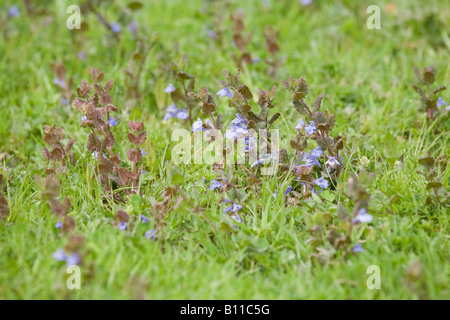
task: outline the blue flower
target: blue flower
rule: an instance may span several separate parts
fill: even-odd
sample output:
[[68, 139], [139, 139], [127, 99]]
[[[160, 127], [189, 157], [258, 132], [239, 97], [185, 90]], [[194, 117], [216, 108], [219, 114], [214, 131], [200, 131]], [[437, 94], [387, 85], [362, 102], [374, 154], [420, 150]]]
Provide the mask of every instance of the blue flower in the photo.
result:
[[55, 228], [59, 229], [62, 228], [63, 224], [61, 221], [59, 221], [55, 224]]
[[329, 184], [328, 180], [327, 180], [322, 177], [319, 179], [317, 179], [312, 182], [317, 185], [321, 188], [324, 189], [328, 188]]
[[253, 168], [254, 166], [262, 164], [265, 165], [269, 163], [273, 158], [276, 159], [276, 153], [272, 153], [274, 154], [274, 156], [271, 154], [266, 154], [262, 156], [259, 157], [256, 161], [252, 163], [251, 167]]
[[66, 259], [66, 264], [67, 266], [78, 265], [81, 260], [79, 255], [77, 253], [73, 253], [69, 255], [67, 255], [65, 261]]
[[311, 152], [311, 156], [316, 157], [314, 158], [319, 158], [323, 153], [323, 152], [320, 146], [319, 145], [317, 149], [313, 149]]
[[364, 252], [364, 250], [361, 244], [357, 243], [352, 249], [353, 252]]
[[[205, 131], [208, 130], [203, 127], [203, 123], [201, 119], [199, 118], [194, 122], [192, 126], [192, 131], [195, 132], [201, 130], [201, 131]], [[208, 118], [204, 123], [213, 128], [214, 127], [212, 123]]]
[[140, 217], [142, 222], [144, 223], [148, 223], [150, 220], [150, 219], [142, 215], [138, 216]]
[[316, 132], [316, 129], [314, 121], [310, 121], [310, 125], [306, 125], [305, 127], [305, 131], [309, 134], [314, 134], [312, 133]]
[[316, 166], [321, 167], [320, 162], [319, 164], [318, 158], [313, 155], [311, 155], [307, 153], [305, 153], [304, 155], [303, 153], [301, 160], [306, 162], [305, 163], [305, 164], [308, 168], [312, 166], [310, 165], [318, 165]]
[[215, 32], [213, 30], [209, 30], [208, 29], [207, 34], [210, 38], [215, 38], [216, 36]]
[[120, 27], [119, 23], [115, 22], [111, 24], [111, 30], [113, 33], [117, 33], [121, 32], [121, 25]]
[[305, 124], [306, 123], [302, 120], [304, 119], [300, 119], [298, 123], [294, 129], [295, 131], [300, 132], [301, 128], [302, 129]]
[[220, 99], [221, 98], [225, 96], [231, 98], [233, 97], [233, 95], [230, 90], [226, 87], [224, 87], [224, 88], [219, 91], [218, 91], [216, 95], [219, 95]]
[[58, 261], [62, 261], [66, 260], [66, 254], [64, 250], [62, 249], [58, 249], [57, 251], [52, 254], [52, 257]]
[[340, 166], [340, 163], [333, 157], [329, 157], [329, 159], [326, 163], [326, 165], [327, 165], [332, 168], [337, 168], [335, 167]]
[[443, 99], [442, 97], [439, 97], [436, 104], [437, 108], [439, 109], [443, 106], [447, 106], [447, 104]]
[[156, 234], [156, 229], [151, 229], [153, 230], [149, 230], [145, 232], [144, 237], [152, 240], [153, 239], [155, 238]]
[[169, 83], [168, 85], [164, 90], [165, 93], [170, 93], [174, 91], [175, 91], [176, 88], [174, 87], [172, 83]]
[[142, 156], [147, 155], [147, 152], [144, 150], [142, 150], [141, 153]]
[[236, 212], [232, 214], [231, 217], [234, 220], [239, 223], [242, 223], [243, 221], [242, 219], [237, 212]]
[[117, 119], [115, 119], [112, 117], [110, 117], [107, 122], [108, 124], [112, 126], [116, 126], [118, 123]]
[[20, 12], [18, 6], [16, 5], [12, 5], [14, 6], [11, 6], [8, 12], [8, 18], [11, 18], [20, 16]]
[[275, 198], [277, 195], [278, 190], [276, 189], [274, 193], [271, 195]]
[[285, 193], [284, 194], [285, 196], [289, 194], [292, 190], [293, 188], [290, 186], [289, 185], [286, 189]]
[[186, 109], [179, 110], [173, 102], [171, 105], [167, 106], [166, 111], [166, 113], [163, 119], [163, 121], [165, 121], [171, 118], [177, 118], [183, 120], [187, 119], [189, 116], [189, 114]]
[[83, 51], [79, 52], [77, 56], [78, 56], [79, 59], [84, 60], [86, 59], [86, 55], [85, 52], [81, 52]]
[[62, 89], [65, 85], [65, 84], [64, 80], [60, 79], [57, 77], [55, 77], [54, 82], [54, 84], [60, 86]]
[[130, 31], [133, 35], [136, 35], [137, 33], [137, 24], [135, 20], [134, 20], [127, 25], [129, 26], [127, 26]]
[[311, 4], [312, 2], [312, 0], [300, 0], [300, 2], [303, 6], [307, 6]]
[[241, 205], [234, 203], [227, 199], [224, 199], [224, 202], [227, 202], [232, 204], [227, 208], [224, 209], [224, 213], [232, 211], [231, 212], [235, 213], [239, 211], [243, 208], [242, 205]]
[[83, 115], [81, 117], [81, 121], [86, 121], [87, 120], [87, 116]]
[[227, 130], [224, 136], [228, 139], [234, 140], [235, 141], [240, 138], [243, 137], [248, 134], [247, 126], [247, 122], [240, 114], [236, 114], [236, 118], [231, 121], [231, 126]]
[[120, 221], [119, 225], [119, 229], [122, 231], [126, 230], [127, 228], [127, 222], [123, 221]]
[[211, 184], [212, 185], [208, 186], [209, 190], [213, 190], [219, 188], [223, 187], [222, 186], [222, 184], [218, 181], [215, 179], [211, 182]]
[[61, 104], [64, 105], [68, 105], [70, 101], [69, 99], [63, 98], [61, 100]]
[[372, 221], [373, 220], [373, 216], [369, 214], [365, 208], [363, 208], [359, 210], [356, 217], [351, 221], [354, 223], [367, 223]]

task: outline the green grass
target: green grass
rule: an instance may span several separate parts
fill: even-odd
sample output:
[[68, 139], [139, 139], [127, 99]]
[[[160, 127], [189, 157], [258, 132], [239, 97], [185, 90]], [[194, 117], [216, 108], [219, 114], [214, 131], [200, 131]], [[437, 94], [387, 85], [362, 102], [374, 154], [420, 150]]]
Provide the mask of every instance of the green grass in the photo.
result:
[[[161, 200], [161, 193], [168, 183], [165, 171], [170, 166], [171, 132], [180, 122], [162, 123], [164, 108], [169, 102], [163, 89], [171, 80], [156, 52], [151, 52], [142, 76], [142, 101], [134, 103], [125, 97], [125, 72], [135, 48], [133, 37], [126, 29], [116, 43], [92, 15], [88, 18], [89, 30], [83, 33], [65, 28], [66, 6], [63, 0], [47, 4], [48, 17], [30, 18], [20, 6], [22, 16], [9, 21], [9, 38], [0, 40], [0, 136], [1, 169], [7, 178], [10, 215], [0, 222], [0, 299], [113, 299], [134, 298], [163, 299], [450, 299], [450, 245], [448, 204], [426, 206], [426, 181], [420, 173], [419, 156], [450, 154], [448, 121], [439, 120], [440, 133], [431, 130], [424, 113], [418, 111], [419, 98], [410, 85], [415, 82], [413, 67], [435, 66], [438, 85], [448, 85], [450, 78], [448, 59], [450, 51], [450, 11], [446, 1], [395, 1], [395, 12], [386, 12], [388, 1], [376, 1], [382, 10], [381, 30], [368, 30], [366, 9], [374, 1], [317, 1], [306, 9], [296, 1], [233, 1], [224, 14], [225, 47], [214, 45], [207, 35], [215, 20], [208, 1], [172, 1], [148, 2], [136, 16], [140, 30], [150, 38], [157, 31], [171, 61], [178, 62], [184, 53], [189, 59], [188, 72], [196, 75], [196, 87], [207, 85], [211, 92], [219, 91], [223, 69], [236, 70], [232, 53], [229, 13], [241, 9], [245, 12], [245, 29], [255, 32], [248, 50], [262, 61], [267, 55], [263, 36], [264, 26], [271, 25], [280, 30], [280, 48], [287, 61], [278, 71], [276, 80], [268, 76], [263, 61], [249, 67], [240, 76], [253, 92], [277, 85], [275, 104], [282, 117], [277, 123], [284, 147], [289, 145], [298, 117], [281, 82], [291, 76], [307, 78], [310, 90], [309, 101], [322, 92], [325, 96], [324, 106], [337, 117], [333, 134], [347, 137], [347, 164], [336, 191], [329, 192], [325, 202], [286, 207], [281, 192], [275, 199], [272, 194], [277, 185], [275, 178], [267, 178], [259, 193], [249, 192], [241, 215], [246, 224], [232, 234], [220, 229], [224, 205], [219, 203], [222, 193], [207, 192], [203, 177], [210, 178], [212, 167], [204, 165], [182, 165], [183, 183], [181, 188], [218, 230], [214, 230], [186, 205], [165, 215], [164, 241], [150, 241], [142, 236], [149, 226], [139, 223], [131, 230], [119, 231], [112, 223], [116, 209], [123, 208], [132, 215], [143, 213], [150, 217], [153, 202]], [[90, 66], [103, 70], [107, 79], [114, 78], [113, 103], [119, 107], [119, 125], [113, 129], [117, 137], [125, 137], [128, 119], [144, 121], [148, 131], [146, 169], [140, 188], [142, 196], [129, 199], [126, 206], [113, 205], [113, 209], [102, 204], [100, 184], [89, 178], [90, 155], [85, 149], [87, 134], [79, 125], [80, 117], [74, 108], [62, 106], [49, 63], [63, 61], [76, 86], [89, 76]], [[363, 155], [370, 160], [368, 170], [376, 175], [368, 189], [371, 194], [369, 207], [376, 212], [372, 223], [357, 229], [353, 240], [364, 234], [364, 252], [345, 259], [335, 258], [322, 266], [312, 263], [310, 257], [314, 250], [308, 242], [307, 216], [316, 212], [334, 212], [338, 201], [348, 205], [341, 194], [350, 173], [355, 172]], [[61, 175], [61, 198], [70, 197], [72, 204], [69, 214], [76, 220], [76, 232], [85, 237], [81, 290], [68, 290], [65, 286], [65, 265], [50, 256], [68, 241], [54, 226], [57, 220], [41, 197], [33, 176], [43, 174], [46, 162], [42, 154], [44, 124], [62, 126], [67, 136], [77, 138], [74, 150], [79, 163]], [[381, 290], [369, 290], [366, 285], [369, 265], [378, 265], [381, 270]], [[235, 117], [223, 98], [218, 102], [226, 124]], [[101, 9], [107, 20], [116, 21], [119, 4]], [[423, 269], [415, 280], [408, 276], [408, 268], [417, 260]], [[123, 139], [115, 144], [124, 159], [128, 143]], [[450, 169], [438, 174], [448, 191]], [[399, 167], [393, 164], [402, 154], [405, 162]], [[77, 57], [78, 51], [87, 52], [86, 61]], [[443, 100], [450, 101], [450, 92], [443, 91]], [[3, 16], [10, 5], [1, 4]], [[399, 197], [394, 204], [388, 200], [395, 195]], [[239, 184], [247, 186], [242, 175]], [[158, 76], [153, 80], [150, 69]]]

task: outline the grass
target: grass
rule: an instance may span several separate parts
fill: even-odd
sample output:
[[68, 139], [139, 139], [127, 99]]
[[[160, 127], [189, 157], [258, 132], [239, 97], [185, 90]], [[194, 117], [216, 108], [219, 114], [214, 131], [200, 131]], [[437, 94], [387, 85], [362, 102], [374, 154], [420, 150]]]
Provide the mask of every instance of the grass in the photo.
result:
[[[449, 204], [424, 205], [428, 191], [418, 160], [420, 156], [449, 154], [449, 125], [442, 116], [435, 124], [441, 126], [440, 134], [431, 129], [424, 113], [418, 110], [419, 98], [410, 85], [415, 82], [413, 67], [435, 66], [438, 84], [447, 85], [450, 79], [448, 59], [450, 44], [448, 29], [450, 13], [445, 1], [396, 1], [394, 11], [386, 0], [377, 2], [381, 9], [381, 30], [368, 30], [366, 25], [368, 1], [316, 1], [307, 8], [294, 1], [231, 1], [224, 14], [225, 47], [218, 47], [207, 35], [215, 20], [209, 1], [172, 1], [148, 2], [136, 15], [140, 30], [151, 38], [156, 31], [166, 51], [151, 52], [142, 75], [142, 99], [136, 103], [126, 98], [125, 72], [135, 48], [133, 37], [126, 29], [116, 42], [93, 16], [88, 17], [89, 29], [83, 33], [65, 28], [67, 1], [47, 3], [48, 17], [28, 17], [21, 6], [21, 17], [9, 20], [9, 37], [0, 41], [0, 137], [1, 168], [7, 178], [10, 215], [0, 222], [0, 299], [121, 299], [136, 298], [159, 299], [448, 299], [450, 272]], [[268, 24], [280, 30], [279, 44], [287, 62], [279, 69], [275, 79], [268, 76], [263, 61], [247, 67], [241, 77], [253, 92], [277, 85], [275, 104], [282, 117], [277, 123], [284, 147], [290, 143], [298, 117], [281, 82], [290, 76], [307, 78], [310, 90], [309, 100], [323, 92], [325, 107], [337, 117], [333, 133], [347, 137], [347, 164], [336, 191], [325, 192], [325, 202], [309, 202], [299, 206], [285, 206], [281, 191], [275, 199], [272, 194], [277, 187], [276, 178], [267, 178], [258, 195], [250, 193], [241, 215], [246, 223], [232, 234], [220, 229], [224, 206], [219, 192], [208, 192], [202, 176], [210, 179], [212, 168], [206, 165], [188, 165], [180, 167], [183, 177], [182, 189], [218, 230], [214, 230], [186, 205], [165, 215], [164, 241], [150, 241], [142, 236], [149, 226], [139, 223], [124, 233], [110, 223], [117, 209], [123, 208], [132, 215], [150, 214], [153, 202], [161, 200], [161, 191], [170, 183], [165, 172], [170, 166], [171, 130], [181, 122], [162, 123], [164, 110], [169, 101], [163, 90], [170, 80], [158, 54], [166, 54], [168, 61], [179, 61], [184, 53], [189, 59], [188, 72], [196, 75], [196, 86], [208, 86], [211, 92], [218, 92], [223, 68], [235, 72], [236, 66], [231, 57], [232, 52], [229, 13], [240, 9], [245, 12], [245, 29], [255, 32], [248, 50], [262, 61], [267, 55], [262, 34]], [[114, 78], [113, 101], [120, 109], [116, 137], [127, 133], [127, 119], [144, 121], [147, 131], [145, 174], [141, 180], [140, 190], [142, 197], [134, 196], [123, 206], [106, 207], [102, 202], [100, 185], [89, 177], [90, 154], [85, 150], [87, 135], [74, 108], [62, 106], [49, 63], [62, 61], [76, 85], [89, 77], [89, 67], [100, 68], [107, 79]], [[42, 154], [44, 124], [62, 126], [67, 136], [76, 138], [74, 149], [78, 162], [61, 176], [61, 198], [70, 197], [72, 204], [69, 214], [76, 220], [76, 232], [85, 237], [81, 290], [70, 291], [65, 287], [66, 267], [50, 256], [68, 241], [54, 226], [57, 220], [41, 197], [33, 176], [43, 174], [47, 164]], [[350, 172], [355, 172], [363, 156], [370, 160], [367, 170], [376, 175], [368, 189], [371, 194], [369, 207], [376, 212], [372, 223], [357, 229], [353, 241], [363, 235], [365, 251], [345, 260], [338, 257], [321, 266], [311, 262], [310, 255], [316, 252], [308, 242], [308, 216], [322, 212], [335, 212], [338, 201], [347, 204], [342, 197]], [[381, 271], [381, 290], [368, 290], [366, 269], [377, 264]], [[116, 21], [122, 0], [100, 10], [109, 21]], [[218, 104], [227, 125], [235, 117], [222, 98]], [[448, 191], [450, 168], [438, 174]], [[128, 144], [119, 142], [115, 147], [124, 155]], [[416, 261], [422, 266], [418, 277], [412, 275]], [[405, 162], [400, 167], [394, 163], [402, 154]], [[80, 50], [87, 53], [84, 61], [76, 56]], [[0, 6], [4, 15], [12, 1]], [[443, 91], [443, 99], [449, 101], [449, 92]], [[244, 187], [247, 183], [241, 176], [240, 183]], [[389, 201], [397, 194], [397, 202]]]

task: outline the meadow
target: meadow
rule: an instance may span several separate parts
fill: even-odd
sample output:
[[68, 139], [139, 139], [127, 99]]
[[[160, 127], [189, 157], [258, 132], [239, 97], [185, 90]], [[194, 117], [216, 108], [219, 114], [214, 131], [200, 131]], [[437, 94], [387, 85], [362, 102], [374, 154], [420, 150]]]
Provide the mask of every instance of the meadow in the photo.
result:
[[[449, 89], [450, 7], [446, 0], [352, 1], [273, 1], [199, 1], [164, 0], [144, 1], [4, 1], [0, 1], [0, 299], [450, 299], [449, 168], [447, 164], [450, 145]], [[193, 151], [195, 137], [205, 137], [212, 128], [222, 131], [232, 147], [244, 146], [244, 159], [195, 163], [191, 151], [185, 162], [176, 161], [178, 141], [172, 138], [176, 129], [185, 131], [184, 140]], [[245, 136], [250, 130], [268, 130], [266, 152], [250, 157], [258, 138]], [[80, 267], [80, 290], [67, 287], [70, 265]], [[369, 5], [380, 8], [380, 29], [368, 29]], [[67, 27], [77, 21], [66, 8], [75, 4], [80, 8], [81, 29]], [[200, 141], [203, 152], [214, 141]], [[273, 174], [264, 175], [265, 168], [276, 168]]]

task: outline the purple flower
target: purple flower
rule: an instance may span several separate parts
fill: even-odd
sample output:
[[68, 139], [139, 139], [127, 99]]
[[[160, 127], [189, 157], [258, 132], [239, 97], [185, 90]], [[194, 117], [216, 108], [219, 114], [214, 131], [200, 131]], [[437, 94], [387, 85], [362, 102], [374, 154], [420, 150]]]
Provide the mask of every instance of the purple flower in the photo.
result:
[[303, 6], [307, 6], [311, 4], [312, 2], [312, 0], [300, 0], [300, 2]]
[[11, 18], [20, 16], [20, 12], [18, 6], [16, 5], [12, 5], [14, 6], [11, 6], [8, 12], [8, 18]]
[[236, 212], [232, 214], [231, 217], [234, 220], [239, 223], [242, 223], [243, 221], [242, 219], [237, 212]]
[[62, 228], [63, 224], [61, 221], [59, 221], [55, 224], [55, 228], [60, 229]]
[[156, 234], [156, 229], [151, 229], [153, 230], [149, 230], [145, 232], [144, 237], [152, 240], [153, 239], [155, 238]]
[[243, 208], [242, 205], [241, 205], [234, 203], [227, 199], [224, 199], [224, 202], [231, 202], [231, 205], [227, 208], [224, 209], [224, 213], [232, 211], [234, 213], [238, 212], [239, 211]]
[[289, 185], [286, 189], [285, 193], [284, 194], [285, 196], [289, 194], [292, 190], [293, 188], [290, 186]]
[[65, 85], [65, 84], [64, 80], [60, 79], [57, 77], [55, 77], [54, 82], [54, 84], [60, 86], [62, 89]]
[[319, 158], [323, 153], [323, 152], [320, 146], [319, 145], [317, 149], [313, 149], [311, 152], [311, 156], [316, 157], [314, 158]]
[[135, 20], [134, 20], [127, 25], [129, 26], [127, 26], [130, 31], [133, 35], [136, 35], [137, 33], [137, 24]]
[[163, 119], [163, 121], [165, 121], [171, 118], [177, 118], [183, 120], [187, 119], [189, 116], [189, 114], [186, 109], [179, 110], [173, 102], [171, 105], [169, 105], [166, 109], [166, 113]]
[[116, 126], [118, 123], [117, 119], [115, 119], [112, 117], [110, 117], [107, 122], [108, 124], [112, 126]]
[[[203, 123], [201, 119], [199, 118], [194, 122], [192, 126], [192, 131], [195, 132], [201, 130], [201, 131], [205, 131], [208, 130], [203, 127]], [[213, 128], [214, 127], [212, 123], [208, 118], [204, 123]]]
[[61, 104], [64, 105], [68, 105], [70, 101], [68, 100], [70, 99], [62, 98], [61, 100]]
[[327, 165], [332, 168], [337, 168], [335, 167], [340, 166], [340, 164], [334, 157], [330, 157], [328, 161], [326, 162], [326, 166]]
[[354, 223], [368, 223], [372, 221], [373, 220], [373, 216], [369, 214], [365, 208], [363, 208], [359, 210], [356, 217], [351, 221]]
[[210, 189], [208, 190], [213, 190], [219, 188], [223, 187], [222, 186], [222, 184], [218, 181], [215, 179], [211, 182], [211, 184], [208, 188]]
[[277, 195], [278, 190], [276, 189], [274, 193], [271, 195], [275, 198]]
[[309, 168], [311, 165], [315, 165], [319, 167], [321, 167], [320, 162], [319, 164], [318, 158], [313, 155], [311, 155], [307, 153], [305, 153], [300, 160], [305, 161], [305, 165]]
[[261, 60], [259, 59], [261, 58], [257, 57], [253, 59], [252, 60], [253, 63], [257, 63]]
[[127, 229], [127, 222], [123, 221], [120, 221], [119, 226], [120, 231], [123, 231]]
[[121, 25], [120, 27], [119, 23], [115, 22], [111, 24], [111, 30], [113, 33], [117, 33], [121, 32]]
[[256, 161], [252, 163], [251, 167], [262, 164], [265, 165], [269, 163], [270, 163], [271, 160], [276, 160], [278, 159], [278, 155], [276, 152], [272, 151], [272, 154], [266, 154], [262, 156], [259, 157]]
[[240, 138], [248, 134], [247, 126], [247, 122], [240, 114], [236, 114], [236, 118], [231, 121], [231, 126], [227, 130], [225, 134], [226, 139], [231, 139], [235, 141]]
[[327, 180], [322, 177], [321, 178], [313, 181], [313, 183], [317, 185], [321, 188], [324, 189], [328, 188], [329, 184], [328, 180]]
[[215, 32], [213, 30], [209, 30], [208, 29], [207, 34], [210, 38], [215, 38], [216, 36]]
[[230, 90], [226, 87], [224, 87], [224, 88], [219, 91], [218, 91], [216, 95], [219, 95], [219, 98], [221, 98], [225, 96], [231, 98], [233, 97], [233, 95]]
[[309, 134], [314, 134], [312, 133], [316, 132], [316, 129], [314, 121], [310, 121], [310, 125], [306, 125], [305, 127], [305, 131]]
[[62, 261], [66, 260], [66, 254], [64, 250], [62, 249], [58, 249], [57, 251], [52, 254], [52, 257], [58, 261]]
[[87, 120], [87, 116], [83, 115], [81, 117], [81, 121], [86, 121]]
[[364, 252], [364, 250], [361, 244], [357, 243], [352, 249], [353, 252]]
[[295, 131], [300, 132], [303, 127], [304, 127], [305, 123], [303, 120], [304, 119], [300, 119], [298, 123], [294, 129]]
[[147, 152], [144, 150], [142, 150], [141, 153], [142, 156], [147, 155]]
[[80, 260], [81, 260], [78, 254], [77, 253], [73, 253], [70, 255], [66, 256], [66, 265], [69, 266], [75, 265], [79, 264]]
[[442, 97], [439, 97], [436, 104], [437, 108], [439, 109], [443, 106], [447, 106], [447, 104], [443, 99]]
[[165, 93], [170, 93], [176, 90], [176, 89], [173, 85], [172, 83], [169, 83], [167, 87], [164, 90]]
[[82, 60], [85, 60], [86, 59], [86, 55], [84, 51], [83, 53], [82, 51], [78, 53], [78, 58]]
[[142, 215], [140, 215], [141, 220], [143, 223], [147, 223], [151, 220], [150, 219]]

